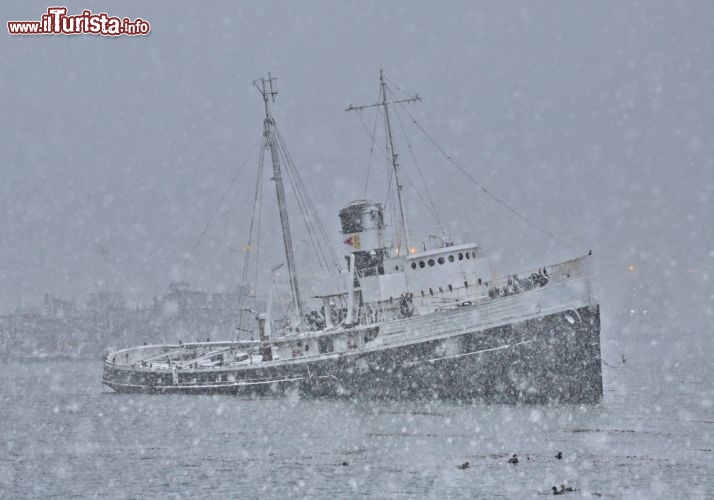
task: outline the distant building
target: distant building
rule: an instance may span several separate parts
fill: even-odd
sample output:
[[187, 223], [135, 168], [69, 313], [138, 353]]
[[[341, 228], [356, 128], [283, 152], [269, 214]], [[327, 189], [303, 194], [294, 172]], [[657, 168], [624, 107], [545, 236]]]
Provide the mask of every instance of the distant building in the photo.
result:
[[87, 309], [96, 312], [102, 312], [122, 310], [126, 309], [126, 304], [124, 296], [118, 292], [101, 291], [99, 292], [92, 293], [87, 301]]
[[46, 294], [45, 293], [44, 302], [44, 316], [51, 318], [68, 318], [73, 316], [76, 314], [76, 310], [74, 302], [65, 300]]
[[240, 323], [243, 336], [252, 327], [256, 314], [266, 309], [264, 300], [256, 299], [250, 289], [238, 287], [232, 290], [210, 293], [191, 289], [187, 282], [170, 283], [166, 294], [154, 297], [152, 305], [128, 307], [125, 297], [119, 292], [100, 291], [90, 294], [84, 306], [46, 294], [44, 298], [44, 307], [40, 311], [20, 309], [0, 317], [0, 354], [84, 356], [98, 356], [108, 345], [125, 346], [143, 342], [158, 342], [183, 340], [228, 339], [235, 338], [236, 326]]
[[191, 290], [189, 284], [185, 282], [178, 282], [169, 284], [169, 293], [161, 298], [161, 301], [177, 308], [178, 311], [185, 311], [209, 307], [209, 294], [204, 292]]

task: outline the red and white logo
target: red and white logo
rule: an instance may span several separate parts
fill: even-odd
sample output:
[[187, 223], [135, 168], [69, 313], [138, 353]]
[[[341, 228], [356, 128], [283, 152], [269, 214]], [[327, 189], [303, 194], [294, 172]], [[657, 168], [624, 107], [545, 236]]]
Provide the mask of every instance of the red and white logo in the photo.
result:
[[132, 21], [128, 18], [121, 18], [103, 13], [97, 14], [85, 9], [81, 14], [73, 15], [68, 15], [68, 8], [61, 6], [48, 8], [46, 13], [42, 15], [40, 21], [7, 21], [9, 35], [52, 35], [63, 34], [67, 35], [88, 34], [107, 36], [118, 36], [125, 35], [132, 36], [149, 34], [151, 28], [149, 22], [139, 18]]

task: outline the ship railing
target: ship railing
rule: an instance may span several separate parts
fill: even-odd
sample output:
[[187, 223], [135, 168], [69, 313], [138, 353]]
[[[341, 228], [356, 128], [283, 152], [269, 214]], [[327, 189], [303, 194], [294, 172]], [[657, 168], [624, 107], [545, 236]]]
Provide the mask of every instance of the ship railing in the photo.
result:
[[377, 324], [408, 317], [418, 314], [417, 307], [427, 307], [437, 309], [451, 309], [460, 307], [464, 304], [477, 303], [490, 300], [484, 288], [479, 290], [472, 286], [470, 287], [451, 287], [448, 293], [456, 293], [457, 295], [449, 297], [444, 295], [445, 289], [421, 296], [411, 293], [389, 300], [366, 303], [360, 306], [357, 315], [360, 325]]
[[134, 365], [142, 362], [155, 362], [164, 359], [169, 359], [173, 356], [185, 355], [188, 349], [194, 349], [203, 347], [216, 348], [224, 347], [227, 350], [238, 348], [248, 349], [260, 346], [260, 341], [218, 341], [216, 342], [191, 342], [175, 344], [163, 344], [136, 346], [131, 348], [118, 350], [105, 355], [105, 361], [116, 364], [127, 365]]
[[510, 275], [504, 276], [492, 281], [488, 287], [488, 296], [492, 299], [504, 296], [512, 295], [539, 288], [579, 277], [589, 276], [591, 274], [590, 263], [588, 258], [581, 257], [557, 264], [529, 270]]
[[458, 308], [467, 305], [484, 302], [490, 300], [483, 290], [476, 289], [475, 287], [454, 287], [452, 292], [459, 295], [452, 297], [441, 296], [443, 292], [439, 292], [439, 295], [418, 297], [419, 305], [423, 307], [434, 307], [440, 309], [449, 309]]
[[[446, 310], [486, 302], [503, 297], [517, 294], [581, 277], [589, 276], [591, 272], [590, 259], [586, 256], [561, 263], [504, 276], [491, 281], [465, 282], [462, 286], [444, 285], [422, 290], [420, 294], [411, 295], [413, 304], [431, 310]], [[379, 323], [393, 319], [401, 318], [405, 316], [399, 309], [398, 299], [394, 299], [395, 305], [391, 303], [369, 303], [367, 309], [360, 309], [360, 319], [362, 324]], [[372, 313], [376, 307], [377, 313]]]
[[[177, 361], [177, 368], [185, 368], [193, 364], [204, 366], [211, 366], [222, 363], [225, 358], [224, 354], [233, 351], [231, 347], [227, 348], [215, 350], [205, 351], [193, 357], [190, 357]], [[214, 357], [219, 357], [219, 360], [213, 360]]]
[[401, 319], [417, 314], [415, 303], [416, 297], [409, 293], [401, 296], [392, 298], [387, 300], [365, 303], [359, 306], [356, 316], [358, 318], [359, 324], [364, 325], [378, 324], [394, 320]]

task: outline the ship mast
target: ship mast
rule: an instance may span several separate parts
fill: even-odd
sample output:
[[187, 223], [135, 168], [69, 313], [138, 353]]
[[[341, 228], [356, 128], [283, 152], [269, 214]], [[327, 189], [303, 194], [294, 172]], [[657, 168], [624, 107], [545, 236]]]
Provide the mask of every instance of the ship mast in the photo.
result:
[[303, 316], [302, 305], [300, 298], [295, 260], [284, 189], [281, 173], [279, 152], [275, 130], [275, 123], [270, 111], [269, 101], [274, 101], [277, 93], [272, 83], [276, 80], [269, 72], [267, 79], [261, 78], [253, 82], [260, 92], [263, 98], [265, 107], [264, 134], [266, 142], [266, 146], [270, 151], [273, 168], [273, 180], [275, 181], [278, 205], [285, 252], [289, 276], [292, 299], [296, 308], [298, 321], [302, 320]]
[[398, 155], [395, 150], [393, 140], [389, 112], [389, 105], [401, 103], [421, 101], [421, 97], [417, 94], [410, 98], [392, 101], [387, 101], [386, 84], [382, 69], [380, 69], [380, 85], [381, 101], [377, 103], [363, 106], [349, 106], [345, 111], [354, 111], [361, 110], [372, 107], [384, 107], [385, 121], [390, 153], [390, 162], [394, 171], [397, 197], [400, 211], [401, 227], [400, 244], [398, 250], [401, 255], [402, 240], [406, 245], [406, 253], [409, 254], [410, 243], [407, 219], [404, 204], [403, 186], [399, 179], [399, 170]]

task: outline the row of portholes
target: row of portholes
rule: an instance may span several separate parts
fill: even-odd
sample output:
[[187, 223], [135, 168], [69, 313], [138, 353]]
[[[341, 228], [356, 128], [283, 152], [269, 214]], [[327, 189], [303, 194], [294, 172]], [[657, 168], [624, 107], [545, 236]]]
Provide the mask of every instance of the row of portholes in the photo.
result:
[[[443, 257], [439, 257], [435, 260], [433, 259], [429, 259], [426, 261], [420, 260], [418, 263], [413, 261], [411, 265], [412, 269], [416, 269], [418, 264], [418, 266], [423, 269], [427, 266], [432, 267], [437, 264], [442, 265], [446, 263], [446, 259]], [[451, 254], [447, 256], [448, 262], [453, 263], [457, 259], [460, 261], [466, 259], [476, 258], [476, 251], [468, 251], [466, 252], [460, 252], [455, 256]]]

